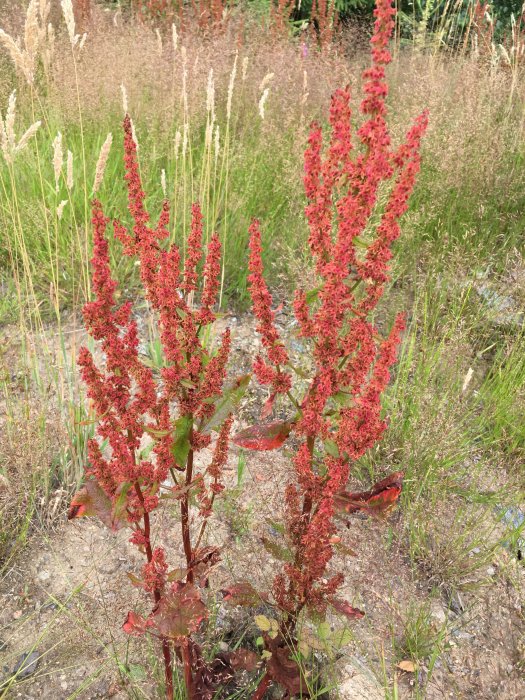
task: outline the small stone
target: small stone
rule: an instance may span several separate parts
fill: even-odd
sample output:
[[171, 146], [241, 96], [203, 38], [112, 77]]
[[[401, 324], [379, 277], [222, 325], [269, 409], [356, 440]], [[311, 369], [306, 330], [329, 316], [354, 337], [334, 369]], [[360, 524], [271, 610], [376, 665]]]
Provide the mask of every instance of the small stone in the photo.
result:
[[67, 682], [63, 681], [65, 682], [61, 682], [60, 686], [64, 691], [67, 690], [68, 686]]
[[38, 573], [38, 578], [41, 582], [49, 580], [50, 576], [51, 576], [50, 572], [46, 570], [43, 570]]
[[22, 615], [22, 611], [20, 610], [18, 610], [13, 613], [13, 618], [15, 619], [19, 619]]
[[431, 606], [431, 615], [434, 620], [441, 626], [445, 624], [447, 620], [447, 616], [445, 611], [440, 603], [434, 602]]
[[37, 669], [40, 659], [41, 654], [37, 651], [25, 653], [19, 656], [12, 671], [12, 675], [19, 679], [25, 679], [34, 673]]
[[491, 577], [492, 577], [495, 575], [496, 571], [494, 567], [492, 566], [491, 566], [487, 568], [487, 575]]

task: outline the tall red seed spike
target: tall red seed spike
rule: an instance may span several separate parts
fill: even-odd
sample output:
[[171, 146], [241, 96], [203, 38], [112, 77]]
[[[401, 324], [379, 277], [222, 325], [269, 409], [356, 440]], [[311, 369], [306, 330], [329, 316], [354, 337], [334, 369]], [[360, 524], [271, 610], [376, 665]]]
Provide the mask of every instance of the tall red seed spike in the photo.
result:
[[188, 240], [187, 255], [184, 266], [184, 280], [181, 287], [187, 294], [196, 289], [198, 277], [197, 272], [197, 267], [202, 256], [203, 217], [200, 207], [198, 203], [192, 204], [192, 217], [190, 234]]

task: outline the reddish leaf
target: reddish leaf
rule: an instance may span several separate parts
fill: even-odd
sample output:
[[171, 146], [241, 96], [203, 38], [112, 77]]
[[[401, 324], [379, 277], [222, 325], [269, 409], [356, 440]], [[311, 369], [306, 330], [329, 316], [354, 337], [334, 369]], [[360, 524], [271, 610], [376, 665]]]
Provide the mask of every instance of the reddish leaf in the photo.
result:
[[271, 656], [267, 661], [266, 669], [268, 674], [273, 680], [281, 685], [287, 690], [290, 697], [300, 694], [303, 698], [308, 697], [308, 686], [299, 666], [296, 661], [292, 658], [292, 653], [290, 648], [280, 634], [273, 640], [266, 634], [263, 635], [266, 649], [271, 652]]
[[276, 396], [277, 396], [276, 392], [273, 392], [264, 404], [260, 416], [261, 420], [265, 420], [271, 415]]
[[278, 421], [270, 423], [251, 426], [233, 436], [233, 441], [237, 446], [260, 451], [277, 449], [281, 446], [290, 434], [293, 424], [288, 421]]
[[212, 569], [220, 562], [220, 551], [218, 547], [212, 546], [206, 546], [198, 549], [194, 551], [191, 569], [196, 579], [199, 579], [199, 584], [201, 588], [207, 587], [209, 574]]
[[207, 610], [196, 587], [191, 584], [185, 584], [177, 583], [172, 586], [172, 590], [164, 595], [152, 616], [156, 630], [163, 636], [177, 640], [196, 632], [200, 624], [207, 616]]
[[122, 514], [115, 513], [114, 507], [110, 499], [96, 481], [92, 480], [88, 480], [85, 484], [74, 496], [69, 507], [67, 516], [69, 520], [81, 517], [95, 516], [99, 517], [102, 522], [113, 530], [117, 530], [123, 526], [126, 522]]
[[250, 672], [256, 671], [261, 660], [259, 656], [253, 651], [241, 648], [225, 655], [232, 668], [236, 671], [242, 670]]
[[337, 509], [341, 512], [350, 514], [360, 511], [378, 515], [387, 513], [395, 506], [402, 492], [403, 472], [395, 472], [374, 485], [370, 490], [363, 492], [342, 492], [336, 495], [335, 502]]
[[344, 615], [349, 619], [361, 619], [366, 614], [362, 611], [352, 606], [346, 601], [341, 599], [335, 598], [331, 598], [329, 601], [332, 607], [336, 610]]
[[148, 628], [153, 626], [153, 622], [149, 619], [144, 618], [132, 611], [130, 611], [122, 627], [123, 631], [132, 636], [142, 636], [146, 632]]
[[240, 582], [229, 587], [229, 588], [221, 590], [225, 602], [228, 602], [233, 605], [247, 607], [255, 606], [259, 604], [262, 597], [250, 583], [246, 582]]

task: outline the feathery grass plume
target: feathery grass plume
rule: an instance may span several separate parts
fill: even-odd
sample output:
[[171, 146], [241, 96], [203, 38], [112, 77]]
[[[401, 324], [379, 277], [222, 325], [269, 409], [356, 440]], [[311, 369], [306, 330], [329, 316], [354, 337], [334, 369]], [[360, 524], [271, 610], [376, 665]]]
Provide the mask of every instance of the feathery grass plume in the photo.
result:
[[57, 135], [53, 141], [53, 165], [55, 181], [56, 191], [57, 193], [59, 189], [60, 174], [62, 170], [63, 164], [63, 156], [62, 139], [62, 135], [60, 131], [57, 134]]
[[60, 221], [61, 220], [63, 213], [64, 209], [68, 202], [68, 200], [62, 200], [59, 204], [56, 211], [57, 217]]
[[72, 49], [77, 48], [79, 53], [82, 51], [87, 37], [87, 32], [82, 35], [76, 33], [76, 28], [74, 12], [72, 0], [61, 0], [61, 6], [70, 42]]
[[16, 90], [11, 93], [9, 98], [5, 121], [5, 125], [6, 147], [13, 151], [16, 144], [16, 140], [14, 126], [15, 126], [16, 104]]
[[162, 56], [163, 52], [163, 43], [161, 34], [159, 29], [157, 28], [156, 27], [155, 31], [157, 39], [157, 45], [159, 56]]
[[41, 125], [40, 121], [36, 122], [29, 127], [17, 143], [14, 128], [16, 112], [16, 91], [13, 91], [9, 99], [5, 120], [4, 120], [0, 112], [0, 133], [1, 149], [7, 163], [12, 163], [16, 153], [23, 150]]
[[470, 367], [469, 367], [462, 386], [462, 393], [465, 393], [471, 381], [474, 374], [474, 370]]
[[269, 88], [265, 88], [264, 92], [263, 93], [260, 98], [258, 107], [260, 116], [263, 121], [265, 117], [265, 105], [269, 95]]
[[14, 149], [13, 155], [19, 152], [25, 148], [31, 139], [37, 132], [41, 125], [41, 121], [39, 120], [30, 126], [22, 136]]
[[76, 46], [80, 37], [76, 33], [76, 28], [74, 12], [72, 0], [61, 0], [61, 6], [68, 33], [69, 39], [72, 47]]
[[67, 152], [66, 179], [66, 183], [68, 190], [72, 190], [74, 185], [73, 159], [73, 154], [69, 149]]
[[163, 194], [164, 198], [166, 198], [167, 194], [166, 172], [163, 168], [161, 171], [161, 187]]
[[207, 111], [210, 117], [211, 122], [214, 123], [215, 121], [215, 85], [214, 81], [213, 68], [210, 69], [208, 76], [207, 89], [206, 96], [207, 94], [206, 105]]
[[238, 52], [236, 52], [234, 62], [230, 76], [228, 88], [227, 99], [227, 119], [229, 120], [231, 116], [231, 111], [233, 95], [234, 87], [236, 76], [237, 70]]
[[176, 53], [178, 45], [178, 34], [177, 29], [175, 23], [172, 23], [172, 41], [173, 49], [174, 53]]
[[174, 144], [175, 158], [175, 162], [176, 160], [177, 162], [181, 144], [182, 136], [180, 129], [178, 129], [175, 135]]
[[20, 39], [15, 40], [1, 28], [0, 31], [0, 43], [3, 44], [15, 66], [24, 76], [27, 82], [31, 85], [34, 83], [36, 61], [39, 49], [42, 42], [42, 28], [39, 22], [39, 7], [36, 0], [31, 0], [26, 13], [26, 18], [24, 28], [24, 48], [22, 49], [20, 43]]
[[243, 59], [242, 68], [242, 72], [241, 77], [243, 82], [246, 80], [247, 74], [248, 65], [249, 61], [249, 57], [245, 56]]
[[112, 133], [109, 133], [101, 148], [96, 166], [95, 175], [93, 186], [93, 194], [97, 193], [103, 179], [108, 157], [112, 144]]
[[126, 88], [124, 84], [121, 84], [120, 87], [122, 95], [122, 101], [123, 111], [125, 115], [129, 113], [127, 92]]
[[263, 92], [264, 90], [270, 83], [273, 79], [275, 74], [272, 72], [268, 72], [263, 78], [258, 88], [259, 92]]
[[189, 138], [189, 127], [188, 123], [185, 123], [184, 126], [183, 130], [182, 149], [182, 153], [183, 157], [185, 157], [187, 150]]
[[215, 130], [214, 151], [215, 167], [217, 167], [217, 165], [220, 149], [220, 131], [219, 124], [217, 124]]
[[31, 1], [27, 9], [26, 18], [24, 29], [24, 39], [25, 49], [33, 66], [34, 67], [39, 47], [40, 32], [39, 15], [39, 8], [37, 0], [31, 0]]

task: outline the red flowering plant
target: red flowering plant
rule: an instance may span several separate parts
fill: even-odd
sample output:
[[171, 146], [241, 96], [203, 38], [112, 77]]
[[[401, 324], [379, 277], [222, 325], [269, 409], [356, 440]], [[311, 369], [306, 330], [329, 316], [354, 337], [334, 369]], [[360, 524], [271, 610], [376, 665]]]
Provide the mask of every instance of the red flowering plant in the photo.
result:
[[[272, 546], [272, 553], [284, 552], [282, 570], [274, 577], [272, 594], [280, 613], [279, 629], [262, 635], [269, 655], [266, 675], [253, 698], [260, 698], [272, 680], [285, 686], [289, 697], [307, 690], [298, 665], [290, 658], [289, 645], [295, 643], [298, 618], [303, 611], [323, 616], [329, 606], [353, 619], [364, 614], [336, 596], [344, 574], [328, 570], [337, 539], [335, 515], [358, 511], [385, 512], [395, 503], [401, 491], [402, 473], [394, 473], [365, 492], [352, 494], [346, 490], [352, 464], [380, 439], [387, 425], [381, 414], [381, 395], [386, 387], [404, 326], [404, 316], [397, 317], [389, 334], [383, 339], [372, 317], [388, 283], [392, 244], [400, 234], [399, 219], [404, 212], [420, 166], [420, 143], [427, 125], [426, 111], [418, 117], [399, 148], [392, 147], [387, 123], [385, 67], [392, 60], [387, 46], [393, 30], [395, 13], [390, 0], [377, 0], [374, 32], [371, 41], [372, 65], [363, 74], [365, 96], [360, 107], [365, 118], [357, 133], [358, 148], [352, 144], [350, 90], [338, 89], [333, 96], [330, 111], [331, 137], [325, 150], [320, 125], [312, 125], [304, 165], [304, 184], [308, 202], [306, 212], [309, 228], [309, 245], [319, 282], [314, 291], [296, 290], [293, 307], [300, 335], [311, 348], [313, 368], [304, 394], [298, 395], [295, 387], [304, 383], [303, 370], [294, 382], [294, 366], [276, 328], [272, 299], [263, 277], [261, 235], [258, 220], [250, 228], [249, 286], [264, 352], [255, 359], [253, 368], [258, 381], [271, 391], [261, 414], [263, 423], [247, 428], [232, 439], [238, 446], [264, 451], [280, 447], [286, 440], [295, 445], [293, 481], [285, 488], [283, 531], [287, 546]], [[270, 415], [275, 398], [280, 395], [290, 402], [290, 419], [264, 423]], [[378, 194], [390, 182], [388, 202], [379, 209], [379, 223], [374, 229], [372, 215], [377, 216]]]
[[[78, 361], [97, 420], [97, 438], [90, 440], [85, 486], [73, 497], [68, 518], [95, 514], [114, 530], [124, 527], [131, 529], [130, 541], [146, 556], [140, 576], [129, 575], [133, 584], [151, 596], [153, 607], [147, 618], [130, 611], [122, 629], [135, 637], [147, 632], [161, 641], [165, 668], [166, 698], [173, 698], [173, 661], [181, 661], [188, 698], [211, 699], [217, 686], [226, 683], [240, 667], [254, 669], [258, 658], [243, 648], [207, 662], [195, 637], [209, 616], [202, 590], [207, 586], [210, 572], [220, 559], [219, 548], [204, 545], [204, 537], [215, 500], [223, 491], [222, 474], [227, 457], [233, 407], [241, 399], [250, 377], [245, 375], [225, 385], [226, 365], [231, 344], [229, 330], [224, 331], [216, 353], [203, 343], [204, 329], [215, 321], [213, 309], [219, 285], [221, 245], [216, 234], [211, 237], [202, 267], [202, 286], [197, 272], [203, 255], [201, 211], [194, 203], [187, 255], [182, 266], [178, 247], [162, 245], [168, 236], [169, 206], [165, 201], [157, 226], [150, 227], [139, 171], [131, 121], [127, 115], [124, 122], [125, 167], [130, 211], [134, 225], [128, 230], [118, 219], [112, 223], [125, 255], [138, 257], [141, 280], [149, 306], [157, 318], [163, 351], [162, 367], [156, 368], [139, 353], [138, 325], [132, 314], [132, 303], [116, 304], [116, 281], [112, 280], [106, 228], [109, 222], [97, 200], [93, 204], [94, 249], [92, 262], [94, 299], [82, 309], [87, 329], [102, 350], [102, 361], [98, 363], [86, 347], [81, 348]], [[185, 565], [171, 568], [164, 547], [153, 543], [152, 529], [154, 513], [164, 503], [180, 505], [180, 533], [185, 559]], [[209, 446], [212, 450], [210, 458], [196, 463], [196, 454]], [[194, 299], [200, 296], [200, 305], [194, 306]]]

